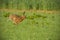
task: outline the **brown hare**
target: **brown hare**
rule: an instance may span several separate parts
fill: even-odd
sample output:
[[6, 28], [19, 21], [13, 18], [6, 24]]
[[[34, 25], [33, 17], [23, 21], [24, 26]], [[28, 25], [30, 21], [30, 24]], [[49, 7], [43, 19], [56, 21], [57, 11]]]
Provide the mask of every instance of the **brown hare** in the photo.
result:
[[17, 24], [23, 21], [26, 17], [27, 16], [22, 15], [24, 16], [20, 16], [15, 14], [11, 14], [10, 16], [9, 14], [9, 19], [13, 21], [14, 24]]

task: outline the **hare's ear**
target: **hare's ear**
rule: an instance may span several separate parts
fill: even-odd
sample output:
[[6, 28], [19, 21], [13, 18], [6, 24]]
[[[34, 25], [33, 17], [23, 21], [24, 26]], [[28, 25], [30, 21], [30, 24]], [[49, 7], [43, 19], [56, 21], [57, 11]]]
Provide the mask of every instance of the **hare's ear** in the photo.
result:
[[25, 11], [24, 10], [23, 15], [25, 15]]

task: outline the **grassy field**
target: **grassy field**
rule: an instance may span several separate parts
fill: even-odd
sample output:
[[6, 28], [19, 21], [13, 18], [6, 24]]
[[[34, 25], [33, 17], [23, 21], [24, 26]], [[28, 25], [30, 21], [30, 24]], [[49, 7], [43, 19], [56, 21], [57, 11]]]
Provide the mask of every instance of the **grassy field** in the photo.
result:
[[17, 14], [22, 15], [23, 12], [10, 12], [6, 11], [8, 12], [4, 11], [0, 11], [0, 40], [60, 40], [60, 13], [59, 15], [60, 12], [53, 12], [49, 13], [45, 12], [35, 12], [37, 11], [33, 12], [26, 12], [25, 14], [27, 18], [23, 21], [20, 23], [16, 25], [14, 25], [12, 21], [7, 18], [9, 17], [5, 17], [5, 15], [10, 13], [11, 14]]
[[34, 9], [41, 10], [60, 10], [60, 0], [16, 0], [18, 1], [14, 0], [0, 0], [0, 8], [6, 8], [13, 9], [17, 9], [21, 10], [25, 9], [30, 10], [28, 9], [33, 9], [36, 10]]
[[[60, 0], [0, 0], [0, 40], [60, 40]], [[21, 16], [22, 14], [23, 16], [23, 12], [25, 11], [26, 19], [24, 20], [20, 23], [16, 25], [14, 24], [13, 23], [10, 19], [9, 21], [8, 15], [11, 14], [16, 14]]]

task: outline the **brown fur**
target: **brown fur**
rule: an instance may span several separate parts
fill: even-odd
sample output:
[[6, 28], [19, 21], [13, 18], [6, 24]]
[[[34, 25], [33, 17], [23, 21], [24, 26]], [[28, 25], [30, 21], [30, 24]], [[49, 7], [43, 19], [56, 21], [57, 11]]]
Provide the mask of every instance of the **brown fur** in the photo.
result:
[[14, 24], [17, 24], [21, 22], [25, 19], [25, 16], [19, 16], [15, 14], [11, 14], [10, 16], [9, 14], [9, 19], [13, 21]]

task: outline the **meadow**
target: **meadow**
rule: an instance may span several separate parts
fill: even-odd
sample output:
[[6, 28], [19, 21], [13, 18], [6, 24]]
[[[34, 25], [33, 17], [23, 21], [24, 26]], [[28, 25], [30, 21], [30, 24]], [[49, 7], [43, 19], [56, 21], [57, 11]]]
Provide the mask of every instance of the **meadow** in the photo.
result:
[[[0, 0], [0, 40], [60, 40], [60, 0]], [[10, 20], [9, 21], [8, 15], [11, 14], [16, 14], [21, 16], [22, 14], [23, 16], [23, 12], [25, 11], [25, 15], [26, 17], [23, 21], [16, 25]]]
[[49, 13], [45, 12], [35, 12], [37, 11], [33, 12], [26, 12], [28, 11], [25, 12], [26, 18], [25, 20], [24, 20], [20, 23], [16, 25], [15, 26], [11, 20], [8, 20], [10, 19], [6, 16], [10, 13], [10, 14], [14, 14], [23, 15], [23, 12], [7, 12], [2, 10], [1, 12], [0, 10], [0, 40], [60, 40], [60, 22], [59, 24], [60, 20], [59, 22], [60, 18], [60, 13], [59, 15], [60, 12], [53, 12]]
[[0, 8], [4, 8], [13, 9], [17, 9], [21, 10], [26, 9], [27, 10], [32, 9], [36, 10], [34, 9], [39, 10], [60, 10], [60, 0], [0, 0]]

